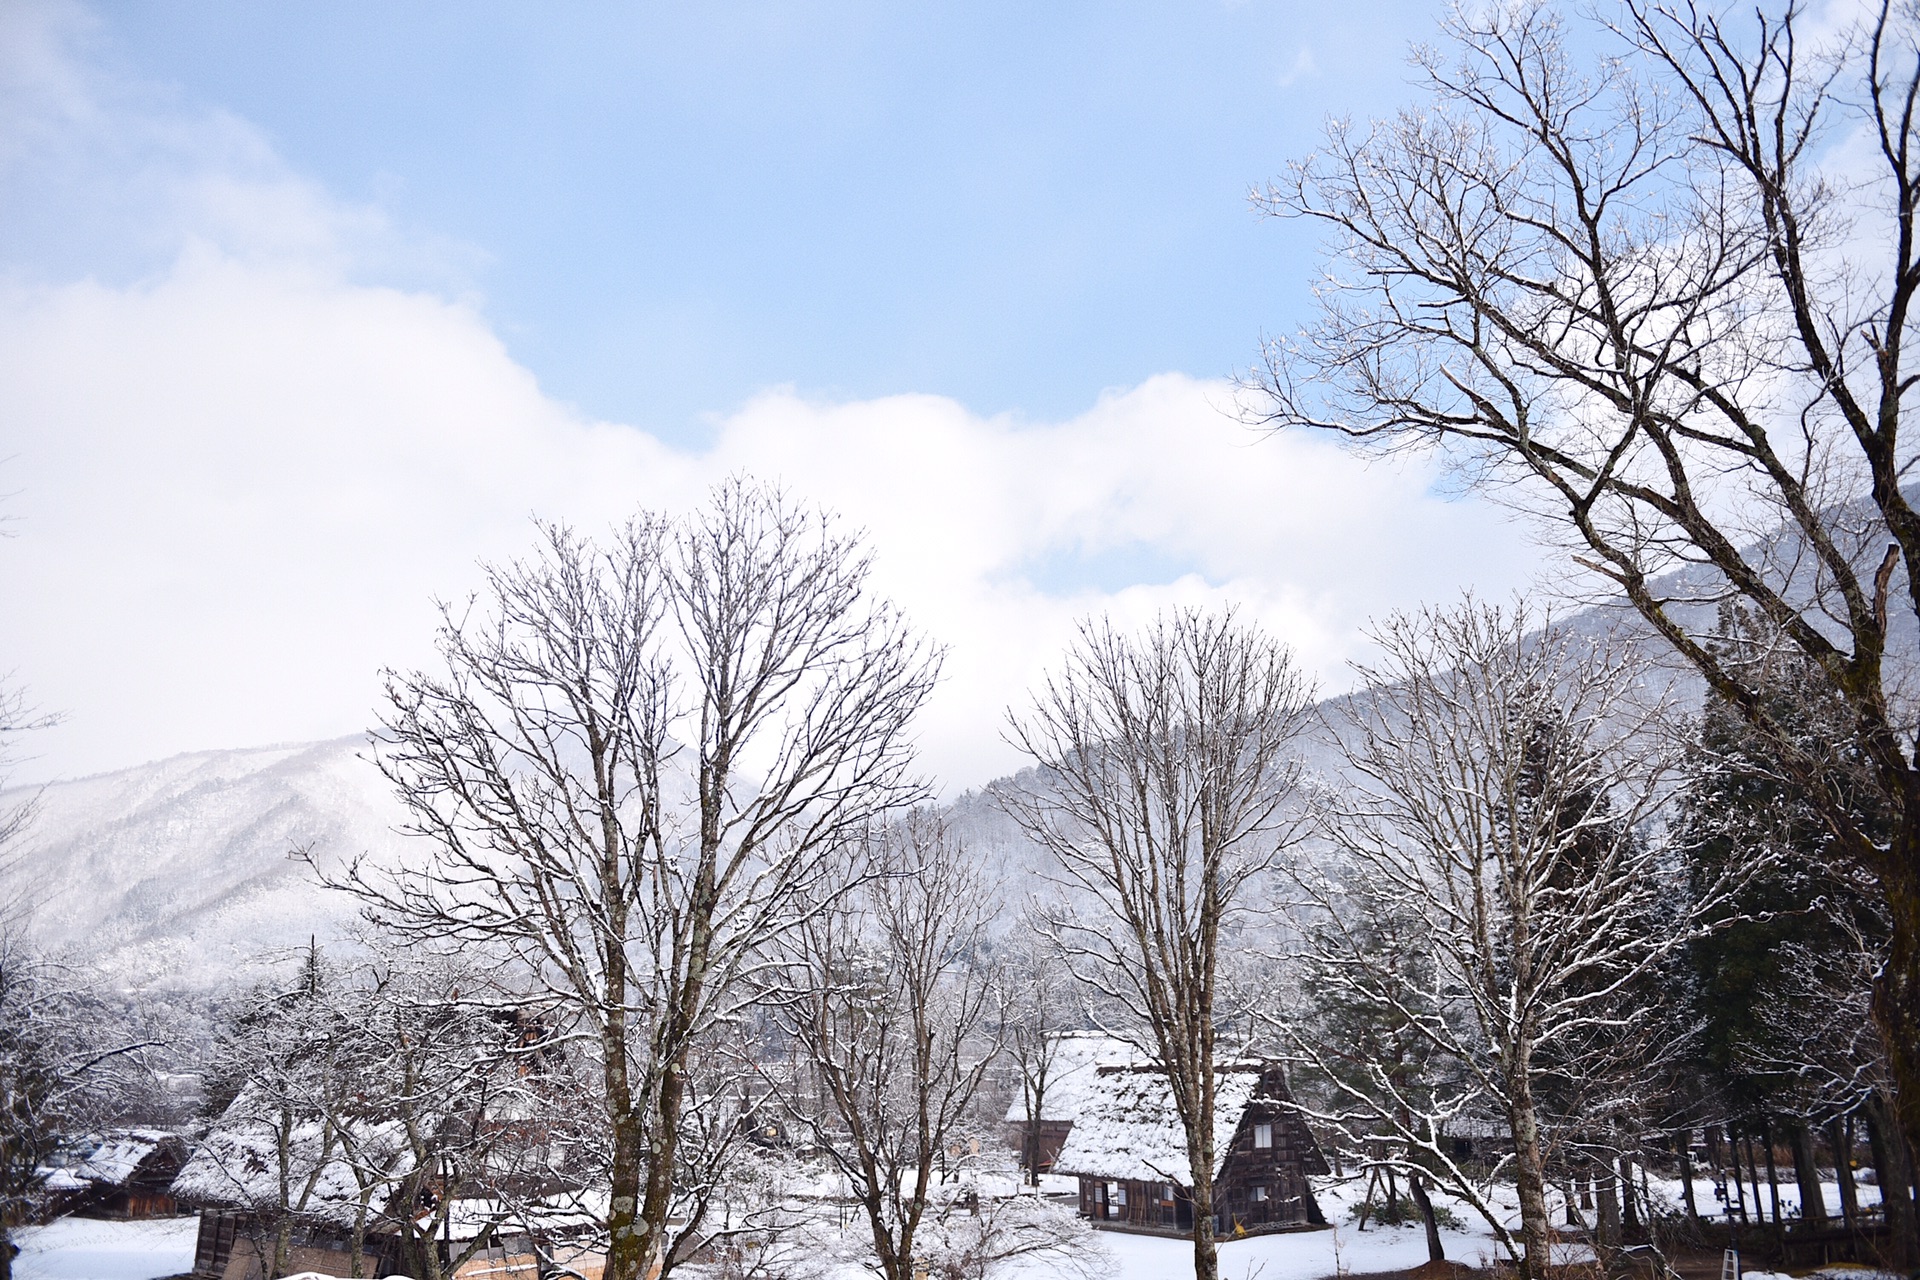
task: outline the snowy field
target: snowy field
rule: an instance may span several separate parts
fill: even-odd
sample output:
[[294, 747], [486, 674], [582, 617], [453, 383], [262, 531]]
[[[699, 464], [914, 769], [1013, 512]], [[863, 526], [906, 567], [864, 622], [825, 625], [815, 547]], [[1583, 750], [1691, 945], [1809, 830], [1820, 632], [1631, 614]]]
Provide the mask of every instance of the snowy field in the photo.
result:
[[191, 1271], [198, 1223], [195, 1216], [151, 1221], [109, 1221], [66, 1217], [44, 1226], [22, 1227], [13, 1234], [22, 1249], [13, 1266], [16, 1280], [147, 1280]]
[[[1418, 1225], [1356, 1227], [1349, 1212], [1364, 1190], [1363, 1181], [1316, 1180], [1316, 1197], [1328, 1219], [1337, 1225], [1328, 1230], [1270, 1235], [1222, 1243], [1220, 1254], [1222, 1280], [1315, 1280], [1345, 1274], [1358, 1275], [1415, 1268], [1428, 1261], [1424, 1233]], [[1095, 1237], [1111, 1259], [1088, 1269], [1102, 1280], [1181, 1280], [1192, 1275], [1190, 1242], [1102, 1230]], [[1462, 1226], [1440, 1232], [1448, 1259], [1477, 1267], [1489, 1264], [1501, 1251], [1490, 1230], [1468, 1206], [1435, 1194], [1435, 1204], [1450, 1207]], [[1651, 1179], [1650, 1190], [1676, 1213], [1681, 1209], [1681, 1188], [1678, 1179]], [[1704, 1217], [1720, 1217], [1712, 1181], [1701, 1177], [1695, 1181], [1696, 1203]], [[1494, 1198], [1515, 1231], [1518, 1227], [1517, 1205], [1511, 1187], [1500, 1187]], [[1779, 1187], [1784, 1214], [1798, 1215], [1798, 1187], [1788, 1182]], [[1837, 1184], [1825, 1183], [1829, 1213], [1838, 1218], [1840, 1206]], [[1876, 1187], [1862, 1184], [1858, 1189], [1863, 1208], [1879, 1203]], [[1010, 1269], [1006, 1274], [1032, 1280], [1056, 1273], [1047, 1269], [1024, 1271]], [[1564, 1222], [1564, 1204], [1556, 1194], [1549, 1199], [1554, 1222]], [[1571, 1261], [1577, 1248], [1571, 1247], [1563, 1261]]]
[[[1222, 1280], [1308, 1280], [1410, 1269], [1427, 1261], [1424, 1233], [1417, 1225], [1356, 1227], [1349, 1213], [1364, 1189], [1363, 1181], [1317, 1180], [1316, 1197], [1335, 1227], [1325, 1230], [1272, 1235], [1222, 1242]], [[15, 1265], [19, 1280], [153, 1280], [191, 1270], [197, 1220], [190, 1217], [149, 1222], [114, 1222], [72, 1218], [15, 1233], [23, 1250]], [[1192, 1274], [1189, 1241], [1101, 1230], [1092, 1234], [1096, 1254], [1088, 1259], [1083, 1274], [1102, 1280], [1179, 1280]], [[1465, 1206], [1436, 1195], [1436, 1203], [1450, 1207], [1462, 1226], [1441, 1231], [1448, 1259], [1483, 1267], [1500, 1252], [1490, 1230]], [[1011, 1265], [1000, 1274], [1011, 1280], [1037, 1280], [1064, 1275], [1057, 1262], [1023, 1268]], [[1703, 1215], [1718, 1216], [1712, 1183], [1702, 1178], [1696, 1182], [1696, 1199]], [[1651, 1190], [1677, 1211], [1681, 1195], [1678, 1181], [1654, 1179]], [[1780, 1186], [1783, 1210], [1797, 1215], [1797, 1186]], [[855, 1265], [829, 1272], [833, 1280], [852, 1280], [870, 1274]], [[1863, 1206], [1877, 1203], [1877, 1189], [1865, 1184], [1859, 1188]], [[1839, 1215], [1837, 1186], [1825, 1185], [1830, 1212]], [[1510, 1187], [1496, 1197], [1503, 1210], [1513, 1207]], [[1552, 1206], [1556, 1223], [1564, 1218], [1557, 1196]], [[859, 1227], [850, 1224], [846, 1239], [858, 1240]], [[1048, 1179], [1060, 1189], [1073, 1185], [1068, 1179]]]
[[[1221, 1280], [1320, 1280], [1324, 1277], [1411, 1269], [1428, 1261], [1424, 1231], [1419, 1225], [1385, 1226], [1374, 1223], [1358, 1231], [1348, 1213], [1364, 1191], [1364, 1181], [1341, 1183], [1318, 1181], [1315, 1197], [1333, 1226], [1328, 1229], [1267, 1235], [1223, 1242], [1220, 1247]], [[1189, 1241], [1101, 1230], [1095, 1238], [1111, 1259], [1088, 1269], [1102, 1280], [1179, 1280], [1192, 1275], [1192, 1247]], [[1441, 1229], [1447, 1258], [1476, 1266], [1488, 1265], [1499, 1250], [1490, 1230], [1463, 1206], [1453, 1207], [1464, 1229]], [[1034, 1280], [1053, 1272], [1010, 1269], [1007, 1275]], [[1436, 1204], [1446, 1205], [1445, 1197], [1435, 1196]]]

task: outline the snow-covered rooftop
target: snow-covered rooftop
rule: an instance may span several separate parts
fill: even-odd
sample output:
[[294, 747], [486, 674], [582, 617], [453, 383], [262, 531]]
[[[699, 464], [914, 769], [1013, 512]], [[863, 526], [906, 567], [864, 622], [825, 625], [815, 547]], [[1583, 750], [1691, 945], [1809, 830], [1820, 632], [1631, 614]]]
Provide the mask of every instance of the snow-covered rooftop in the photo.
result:
[[73, 1168], [72, 1173], [78, 1179], [114, 1185], [123, 1184], [131, 1178], [141, 1163], [163, 1143], [177, 1136], [164, 1130], [148, 1129], [125, 1129], [111, 1132]]
[[[1166, 1181], [1191, 1187], [1192, 1183], [1184, 1133], [1174, 1102], [1170, 1082], [1164, 1072], [1150, 1069], [1129, 1069], [1096, 1074], [1079, 1113], [1053, 1166], [1056, 1173], [1123, 1180]], [[1262, 1075], [1257, 1068], [1233, 1067], [1216, 1072], [1214, 1119], [1215, 1177], [1219, 1174], [1241, 1120], [1258, 1089]]]
[[[187, 1162], [173, 1184], [174, 1195], [189, 1202], [250, 1208], [280, 1206], [284, 1178], [289, 1208], [328, 1221], [351, 1222], [359, 1196], [358, 1183], [337, 1139], [317, 1117], [296, 1119], [291, 1128], [283, 1169], [272, 1107], [249, 1086], [241, 1092]], [[399, 1166], [412, 1160], [399, 1123], [367, 1127], [354, 1135], [360, 1158], [391, 1176], [404, 1172]]]
[[[1147, 1060], [1140, 1050], [1126, 1040], [1096, 1032], [1068, 1032], [1053, 1038], [1041, 1121], [1076, 1121], [1093, 1092], [1099, 1066], [1143, 1066]], [[1025, 1102], [1017, 1092], [1010, 1104], [1005, 1118], [1008, 1123], [1022, 1124], [1026, 1121]]]

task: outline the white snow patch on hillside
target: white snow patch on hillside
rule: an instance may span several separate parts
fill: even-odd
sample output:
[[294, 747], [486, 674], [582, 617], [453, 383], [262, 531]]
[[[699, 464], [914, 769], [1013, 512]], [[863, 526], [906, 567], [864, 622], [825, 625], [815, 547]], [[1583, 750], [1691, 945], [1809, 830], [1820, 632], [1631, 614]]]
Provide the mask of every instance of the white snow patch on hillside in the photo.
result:
[[40, 812], [28, 838], [36, 928], [45, 944], [75, 950], [127, 981], [200, 988], [224, 981], [265, 954], [342, 936], [357, 914], [352, 900], [316, 884], [311, 869], [290, 855], [309, 848], [323, 867], [336, 868], [361, 853], [386, 863], [405, 857], [412, 842], [396, 832], [403, 810], [376, 769], [362, 757], [366, 741], [357, 736], [326, 742], [187, 754], [138, 768], [51, 784], [40, 792]]

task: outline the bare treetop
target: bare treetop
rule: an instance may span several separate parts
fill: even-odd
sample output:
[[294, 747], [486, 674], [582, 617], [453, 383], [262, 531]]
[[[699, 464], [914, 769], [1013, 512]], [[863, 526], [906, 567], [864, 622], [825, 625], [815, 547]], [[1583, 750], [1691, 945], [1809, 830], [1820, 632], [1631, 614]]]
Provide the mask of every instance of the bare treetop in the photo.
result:
[[[1259, 195], [1268, 212], [1321, 225], [1332, 241], [1315, 323], [1268, 345], [1247, 412], [1267, 425], [1324, 429], [1379, 448], [1434, 447], [1463, 472], [1551, 519], [1594, 573], [1771, 743], [1780, 768], [1815, 800], [1842, 856], [1881, 884], [1893, 935], [1873, 1000], [1908, 1142], [1920, 1147], [1920, 764], [1916, 764], [1916, 689], [1890, 637], [1920, 622], [1920, 513], [1906, 487], [1916, 451], [1904, 434], [1915, 380], [1904, 353], [1920, 276], [1920, 14], [1891, 0], [1819, 18], [1795, 6], [1628, 0], [1570, 26], [1550, 4], [1522, 1], [1453, 9], [1441, 48], [1419, 55], [1426, 102], [1364, 127], [1333, 125], [1323, 148]], [[1764, 690], [1727, 660], [1703, 601], [1741, 602], [1818, 674], [1849, 709], [1848, 747], [1868, 762], [1890, 824], [1877, 830], [1822, 767], [1828, 753], [1777, 722]]]
[[1106, 620], [1084, 624], [1077, 643], [1037, 696], [1030, 714], [1013, 717], [1010, 737], [1041, 767], [1031, 787], [1002, 796], [1011, 815], [1055, 858], [1060, 876], [1086, 903], [1054, 920], [1052, 934], [1076, 976], [1125, 1013], [1126, 1027], [1167, 1073], [1193, 1176], [1195, 1271], [1200, 1280], [1217, 1275], [1213, 1214], [1215, 1043], [1221, 1029], [1222, 941], [1249, 903], [1248, 885], [1274, 866], [1298, 819], [1288, 806], [1298, 780], [1293, 741], [1306, 722], [1313, 694], [1283, 645], [1226, 613], [1185, 610], [1163, 615], [1140, 636], [1123, 636]]
[[560, 525], [545, 525], [535, 558], [489, 569], [486, 611], [443, 609], [443, 674], [389, 674], [389, 709], [374, 756], [410, 810], [412, 831], [434, 842], [434, 857], [388, 874], [357, 865], [346, 880], [377, 922], [417, 940], [477, 943], [506, 958], [523, 997], [557, 1011], [561, 1030], [590, 1047], [601, 1062], [611, 1175], [608, 1277], [629, 1280], [669, 1250], [668, 1214], [697, 1229], [711, 1187], [675, 1184], [694, 1049], [754, 997], [751, 973], [770, 962], [768, 946], [834, 898], [839, 847], [927, 791], [913, 772], [908, 725], [932, 688], [940, 655], [888, 605], [867, 596], [868, 559], [828, 516], [739, 478], [717, 487], [706, 509], [680, 521], [643, 513], [601, 547]]

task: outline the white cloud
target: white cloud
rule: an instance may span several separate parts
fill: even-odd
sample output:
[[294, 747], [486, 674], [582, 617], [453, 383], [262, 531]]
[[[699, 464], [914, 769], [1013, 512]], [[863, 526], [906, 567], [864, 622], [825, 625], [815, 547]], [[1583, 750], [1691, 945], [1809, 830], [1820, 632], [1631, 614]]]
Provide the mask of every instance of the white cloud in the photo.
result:
[[[44, 704], [70, 711], [70, 723], [45, 740], [47, 768], [97, 769], [183, 749], [345, 733], [368, 722], [378, 667], [425, 660], [432, 594], [457, 595], [472, 583], [474, 559], [512, 554], [527, 543], [530, 511], [601, 526], [638, 505], [686, 507], [718, 477], [741, 469], [781, 481], [870, 531], [882, 587], [951, 648], [948, 680], [924, 730], [930, 765], [959, 785], [980, 782], [1013, 762], [999, 743], [999, 714], [1059, 651], [1076, 616], [1105, 608], [1136, 619], [1169, 602], [1234, 600], [1290, 638], [1306, 662], [1336, 682], [1365, 614], [1470, 583], [1510, 584], [1526, 569], [1495, 514], [1430, 496], [1420, 472], [1367, 466], [1324, 441], [1293, 436], [1258, 443], [1214, 407], [1224, 389], [1171, 374], [1107, 398], [1071, 422], [1027, 426], [980, 417], [934, 396], [826, 405], [771, 391], [720, 421], [708, 451], [676, 452], [637, 429], [582, 421], [548, 400], [469, 307], [200, 252], [150, 286], [14, 289], [0, 296], [0, 413], [10, 425], [6, 479], [20, 536], [0, 548], [1, 646]], [[1171, 581], [1074, 586], [1076, 562], [1103, 557], [1120, 571], [1137, 562], [1186, 570]]]
[[1297, 81], [1303, 78], [1312, 77], [1318, 74], [1317, 63], [1311, 47], [1302, 45], [1296, 51], [1293, 57], [1287, 65], [1276, 77], [1276, 82], [1281, 89], [1289, 88]]
[[[0, 544], [0, 662], [69, 720], [39, 741], [38, 776], [94, 771], [186, 749], [340, 735], [370, 722], [380, 668], [428, 659], [433, 598], [470, 589], [476, 559], [511, 555], [528, 545], [530, 512], [600, 527], [642, 505], [686, 508], [717, 478], [740, 470], [779, 480], [870, 531], [880, 585], [950, 649], [948, 676], [922, 730], [928, 767], [951, 786], [978, 784], [1018, 763], [1000, 739], [1001, 712], [1056, 658], [1077, 617], [1103, 609], [1137, 620], [1170, 603], [1233, 601], [1283, 635], [1334, 686], [1366, 615], [1475, 584], [1496, 591], [1523, 580], [1531, 554], [1488, 507], [1437, 499], [1420, 469], [1370, 466], [1313, 437], [1258, 440], [1219, 411], [1226, 388], [1171, 374], [1107, 396], [1070, 422], [1021, 425], [927, 395], [833, 404], [768, 390], [716, 421], [709, 448], [676, 451], [636, 427], [587, 421], [543, 395], [470, 302], [365, 281], [368, 261], [439, 261], [440, 248], [409, 246], [375, 212], [343, 205], [284, 168], [242, 122], [106, 92], [49, 52], [59, 33], [42, 40], [39, 97], [7, 106], [38, 121], [43, 152], [130, 136], [165, 177], [165, 268], [126, 280], [17, 278], [0, 290], [0, 478], [18, 537]], [[79, 186], [106, 190], [129, 162], [122, 146]]]

